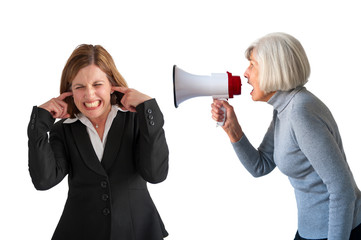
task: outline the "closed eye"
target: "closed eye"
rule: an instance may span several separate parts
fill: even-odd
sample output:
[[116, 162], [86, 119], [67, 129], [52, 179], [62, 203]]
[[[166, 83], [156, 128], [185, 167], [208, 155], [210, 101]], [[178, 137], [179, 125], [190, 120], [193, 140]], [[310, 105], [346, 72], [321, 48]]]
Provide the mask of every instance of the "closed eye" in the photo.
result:
[[101, 81], [95, 81], [93, 84], [93, 86], [102, 86], [103, 84], [103, 82]]
[[81, 85], [80, 85], [76, 85], [73, 87], [75, 90], [80, 89], [85, 87]]

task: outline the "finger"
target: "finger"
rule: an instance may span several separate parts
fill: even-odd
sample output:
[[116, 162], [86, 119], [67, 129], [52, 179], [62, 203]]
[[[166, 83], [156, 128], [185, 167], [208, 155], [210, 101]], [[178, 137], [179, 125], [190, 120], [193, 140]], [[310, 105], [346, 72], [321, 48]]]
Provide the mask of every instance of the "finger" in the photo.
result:
[[226, 108], [230, 107], [231, 106], [228, 101], [224, 100], [221, 100], [221, 104]]
[[52, 114], [54, 118], [67, 118], [71, 116], [68, 113], [68, 104], [61, 100], [59, 100], [56, 98], [52, 100], [53, 112]]
[[61, 110], [57, 109], [53, 109], [51, 112], [52, 117], [55, 118], [61, 118], [63, 114], [63, 111], [60, 109]]
[[59, 105], [62, 109], [66, 109], [67, 111], [68, 104], [62, 100], [56, 99], [54, 99], [57, 105]]
[[218, 105], [214, 103], [210, 106], [212, 107], [212, 112], [214, 112], [218, 114], [223, 114], [224, 113], [221, 108], [223, 106]]
[[120, 92], [125, 94], [129, 89], [130, 88], [117, 86], [112, 86], [111, 90], [112, 89], [114, 91]]
[[58, 118], [68, 118], [71, 116], [68, 113], [68, 104], [63, 100], [66, 98], [73, 95], [73, 93], [71, 92], [64, 92], [57, 98], [53, 100], [55, 100], [57, 105], [61, 108], [61, 111], [59, 113]]
[[136, 112], [136, 108], [135, 108], [131, 106], [127, 109], [131, 112]]
[[60, 97], [59, 95], [56, 99], [61, 100], [63, 100], [68, 97], [73, 95], [73, 93], [71, 92], [65, 92], [61, 94], [60, 93]]
[[126, 105], [123, 103], [122, 102], [123, 107], [122, 105], [121, 109], [127, 111], [136, 112], [136, 108], [130, 105]]
[[224, 115], [223, 111], [216, 107], [214, 107], [214, 109], [213, 107], [211, 111], [212, 117], [213, 119], [217, 121], [223, 120], [224, 116]]
[[132, 112], [136, 112], [135, 108], [129, 103], [128, 98], [124, 97], [123, 97], [121, 101], [121, 103], [125, 109]]
[[[121, 93], [124, 93], [124, 95], [120, 101], [120, 102], [126, 109], [126, 110], [134, 112], [135, 110], [134, 106], [132, 105], [133, 99], [132, 101], [133, 97], [133, 94], [126, 94], [129, 93], [131, 89], [126, 89], [126, 90]], [[120, 87], [124, 89], [126, 88]]]
[[218, 122], [219, 122], [223, 121], [224, 117], [223, 115], [216, 114], [212, 114], [212, 119]]
[[60, 117], [60, 118], [65, 119], [66, 118], [70, 118], [70, 114], [67, 113], [67, 114]]
[[68, 113], [68, 104], [63, 101], [56, 99], [55, 100], [56, 104], [58, 105], [60, 109], [59, 112], [59, 118], [65, 118], [65, 117]]
[[215, 102], [213, 103], [216, 108], [220, 109], [223, 105], [223, 101], [221, 100], [215, 100]]
[[213, 98], [213, 103], [218, 104], [216, 105], [221, 105], [223, 101], [224, 100], [214, 99]]
[[63, 107], [60, 106], [58, 102], [60, 101], [55, 98], [54, 98], [52, 99], [51, 99], [49, 108], [51, 109], [51, 113], [52, 111], [54, 116], [59, 116], [63, 110]]

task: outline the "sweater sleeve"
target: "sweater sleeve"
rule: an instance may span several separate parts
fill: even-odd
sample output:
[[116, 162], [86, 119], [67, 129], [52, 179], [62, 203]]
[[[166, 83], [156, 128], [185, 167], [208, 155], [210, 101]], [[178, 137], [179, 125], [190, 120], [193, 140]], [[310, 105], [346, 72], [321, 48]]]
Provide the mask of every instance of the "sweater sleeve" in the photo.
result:
[[317, 107], [308, 105], [292, 110], [292, 118], [290, 119], [296, 140], [300, 148], [324, 183], [327, 187], [329, 194], [329, 214], [328, 239], [333, 240], [348, 239], [352, 228], [353, 215], [356, 197], [353, 189], [354, 181], [343, 151], [341, 140], [336, 124], [331, 114], [325, 106]]
[[232, 144], [235, 151], [239, 159], [246, 169], [255, 177], [260, 177], [266, 175], [272, 171], [276, 166], [273, 158], [274, 146], [274, 124], [276, 116], [276, 112], [274, 112], [274, 117], [262, 142], [258, 149], [254, 148], [245, 135], [237, 142]]

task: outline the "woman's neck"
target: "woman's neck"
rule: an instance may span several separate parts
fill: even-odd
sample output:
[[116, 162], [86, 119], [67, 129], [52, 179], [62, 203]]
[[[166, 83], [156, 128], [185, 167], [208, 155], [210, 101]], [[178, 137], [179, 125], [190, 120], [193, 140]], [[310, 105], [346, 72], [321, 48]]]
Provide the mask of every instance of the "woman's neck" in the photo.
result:
[[92, 124], [97, 132], [101, 140], [103, 139], [104, 129], [105, 131], [105, 125], [111, 109], [110, 109], [108, 113], [104, 116], [97, 118], [89, 119]]

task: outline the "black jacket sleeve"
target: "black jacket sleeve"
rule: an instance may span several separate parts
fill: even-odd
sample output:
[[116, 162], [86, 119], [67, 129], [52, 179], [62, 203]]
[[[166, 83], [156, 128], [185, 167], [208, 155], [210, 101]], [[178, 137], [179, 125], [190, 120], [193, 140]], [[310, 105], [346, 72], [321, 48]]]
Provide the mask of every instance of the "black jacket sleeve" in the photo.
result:
[[[34, 106], [32, 112], [30, 122], [28, 126], [28, 136], [29, 170], [32, 181], [36, 189], [41, 190], [46, 190], [56, 185], [66, 176], [69, 170], [65, 147], [63, 140], [62, 132], [59, 127], [57, 132], [54, 129], [54, 119], [48, 111]], [[48, 134], [50, 131], [50, 139]]]
[[137, 106], [136, 110], [137, 112], [139, 124], [139, 134], [137, 144], [136, 162], [138, 170], [143, 178], [145, 180], [151, 183], [158, 183], [163, 181], [166, 179], [168, 172], [168, 160], [169, 152], [163, 128], [164, 122], [163, 115], [155, 99], [151, 99]]

